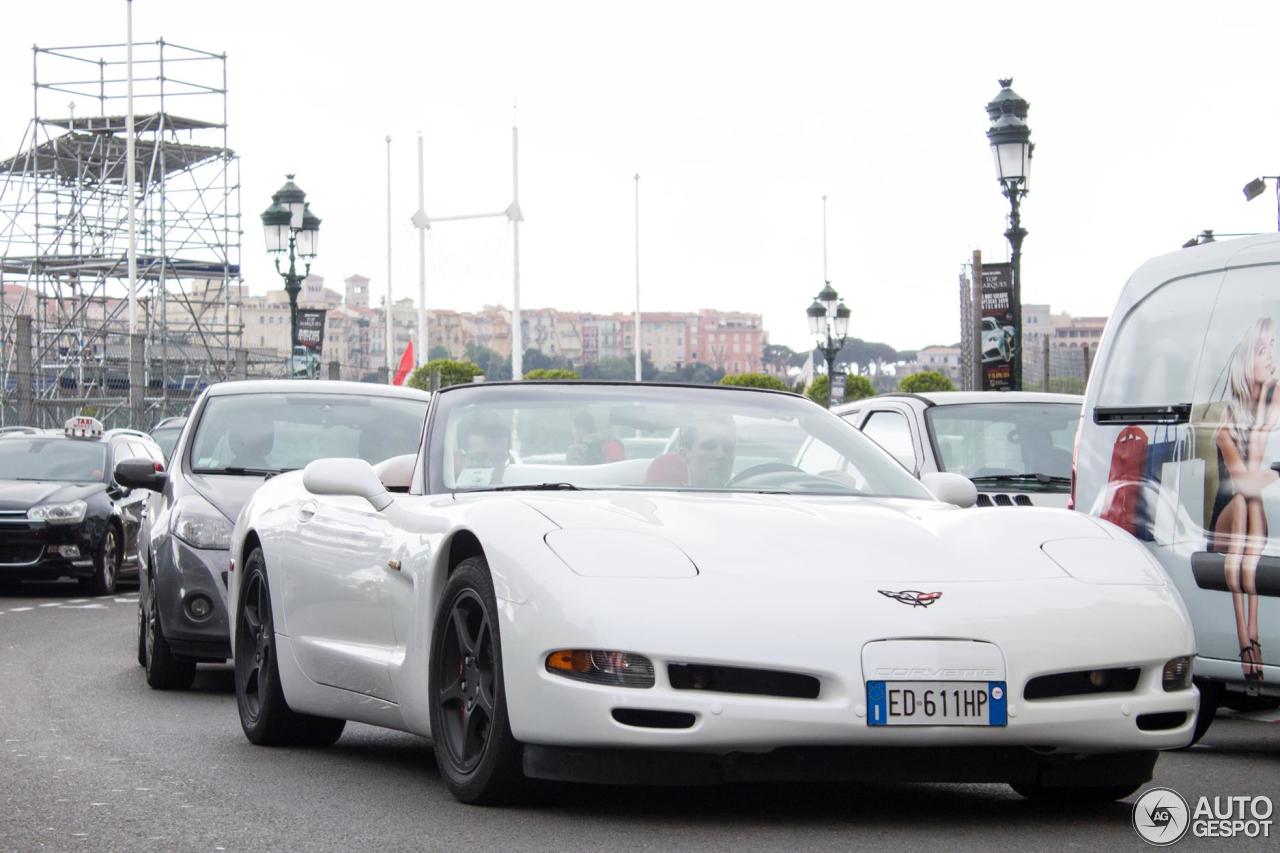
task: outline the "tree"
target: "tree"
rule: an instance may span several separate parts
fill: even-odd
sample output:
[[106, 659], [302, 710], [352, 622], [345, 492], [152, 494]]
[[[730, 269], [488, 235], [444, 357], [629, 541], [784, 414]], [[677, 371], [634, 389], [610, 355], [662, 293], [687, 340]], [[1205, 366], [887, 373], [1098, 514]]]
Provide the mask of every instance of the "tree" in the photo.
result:
[[762, 373], [743, 373], [723, 376], [717, 384], [732, 386], [760, 388], [783, 391], [789, 390], [786, 384], [781, 380], [773, 376]]
[[956, 389], [949, 378], [935, 371], [924, 371], [904, 377], [899, 384], [900, 391], [911, 393], [921, 393], [937, 391], [952, 391]]
[[524, 379], [529, 380], [579, 380], [583, 377], [576, 371], [563, 368], [536, 368], [525, 372]]
[[828, 400], [828, 377], [824, 374], [816, 376], [804, 391], [805, 396], [819, 404], [825, 406]]
[[874, 396], [876, 391], [870, 380], [864, 376], [858, 375], [847, 375], [845, 381], [844, 402], [849, 402]]
[[445, 359], [450, 358], [450, 353], [447, 347], [440, 345], [436, 345], [429, 348], [428, 360]]
[[[766, 367], [772, 368], [779, 373], [784, 373], [790, 367], [797, 354], [789, 347], [779, 344], [766, 344], [763, 349], [763, 362]], [[801, 366], [805, 354], [801, 352]]]
[[464, 360], [436, 359], [430, 361], [413, 371], [405, 385], [429, 392], [432, 372], [439, 371], [440, 387], [470, 383], [477, 376], [483, 375], [484, 371], [475, 363]]

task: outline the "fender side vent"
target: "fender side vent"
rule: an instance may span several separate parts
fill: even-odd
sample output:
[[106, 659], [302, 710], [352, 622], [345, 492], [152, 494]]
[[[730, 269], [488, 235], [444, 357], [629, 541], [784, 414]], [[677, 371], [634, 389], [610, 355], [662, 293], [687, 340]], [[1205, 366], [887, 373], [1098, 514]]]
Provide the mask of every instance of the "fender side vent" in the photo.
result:
[[1186, 712], [1164, 712], [1160, 713], [1142, 714], [1138, 716], [1136, 722], [1139, 729], [1143, 731], [1158, 731], [1178, 728], [1184, 724], [1188, 716]]
[[613, 719], [624, 725], [636, 727], [662, 729], [686, 729], [693, 726], [696, 719], [693, 713], [638, 709], [616, 708], [612, 712]]
[[1040, 676], [1030, 679], [1023, 693], [1026, 700], [1038, 700], [1103, 693], [1132, 692], [1136, 686], [1141, 671], [1137, 668], [1114, 668], [1110, 669], [1085, 670]]
[[820, 680], [811, 676], [780, 671], [735, 667], [692, 664], [673, 664], [668, 666], [668, 678], [673, 689], [771, 696], [785, 698], [816, 699], [820, 691]]

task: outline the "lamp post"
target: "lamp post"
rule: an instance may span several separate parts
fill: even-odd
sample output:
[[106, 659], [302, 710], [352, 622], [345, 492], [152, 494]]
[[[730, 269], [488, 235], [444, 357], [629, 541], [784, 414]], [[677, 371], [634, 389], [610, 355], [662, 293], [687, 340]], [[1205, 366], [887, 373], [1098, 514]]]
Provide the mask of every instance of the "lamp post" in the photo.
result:
[[[293, 349], [297, 341], [297, 311], [302, 282], [309, 273], [311, 263], [318, 251], [318, 233], [321, 221], [310, 209], [305, 192], [293, 182], [294, 174], [288, 174], [286, 183], [272, 197], [272, 205], [261, 214], [267, 249], [273, 255], [277, 272], [283, 277], [290, 304], [290, 364], [293, 364]], [[301, 257], [305, 263], [303, 275], [298, 275], [296, 268], [296, 257]], [[288, 251], [288, 272], [281, 270], [281, 255]]]
[[829, 409], [832, 401], [832, 389], [836, 359], [847, 339], [848, 323], [851, 312], [828, 281], [825, 286], [806, 311], [809, 321], [810, 332], [817, 338], [817, 344], [823, 353], [827, 365], [828, 387], [826, 405]]
[[1247, 201], [1251, 201], [1265, 192], [1266, 186], [1266, 181], [1270, 180], [1276, 185], [1277, 199], [1277, 226], [1280, 230], [1280, 176], [1262, 176], [1252, 180], [1243, 187], [1243, 192]]
[[986, 107], [991, 123], [987, 136], [994, 156], [997, 176], [1002, 192], [1010, 203], [1009, 227], [1004, 233], [1011, 246], [1012, 300], [1011, 306], [1016, 331], [1011, 390], [1022, 390], [1022, 337], [1020, 260], [1022, 243], [1027, 233], [1020, 223], [1020, 202], [1029, 190], [1028, 185], [1029, 168], [1034, 146], [1030, 141], [1030, 129], [1026, 122], [1029, 104], [1011, 89], [1012, 78], [1000, 79], [1001, 90]]

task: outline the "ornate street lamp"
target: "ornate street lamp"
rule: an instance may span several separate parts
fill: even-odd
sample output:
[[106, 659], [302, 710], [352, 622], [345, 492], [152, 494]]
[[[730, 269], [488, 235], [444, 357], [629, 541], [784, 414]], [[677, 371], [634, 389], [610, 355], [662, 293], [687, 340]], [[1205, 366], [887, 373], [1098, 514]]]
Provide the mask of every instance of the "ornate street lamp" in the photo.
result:
[[[297, 311], [302, 282], [309, 273], [311, 263], [318, 251], [318, 235], [321, 219], [311, 211], [304, 191], [293, 182], [294, 174], [288, 174], [286, 183], [272, 197], [272, 204], [261, 216], [267, 250], [275, 256], [275, 268], [284, 280], [290, 304], [290, 364], [297, 339]], [[287, 272], [282, 270], [280, 257], [287, 250], [289, 260]], [[304, 259], [304, 274], [298, 275], [296, 269], [296, 257]]]
[[831, 287], [830, 282], [825, 282], [824, 288], [806, 310], [811, 334], [817, 338], [817, 344], [823, 353], [827, 366], [828, 385], [826, 406], [830, 409], [832, 398], [832, 386], [835, 369], [835, 360], [846, 342], [851, 311], [841, 300], [837, 292]]
[[1020, 260], [1022, 243], [1027, 233], [1020, 225], [1020, 201], [1028, 192], [1029, 169], [1034, 149], [1026, 119], [1030, 104], [1011, 89], [1012, 78], [1000, 79], [1001, 90], [986, 107], [991, 123], [987, 136], [994, 156], [997, 176], [1002, 192], [1010, 203], [1009, 228], [1004, 232], [1011, 246], [1012, 294], [1012, 308], [1017, 336], [1011, 387], [1013, 391], [1022, 389], [1022, 337]]

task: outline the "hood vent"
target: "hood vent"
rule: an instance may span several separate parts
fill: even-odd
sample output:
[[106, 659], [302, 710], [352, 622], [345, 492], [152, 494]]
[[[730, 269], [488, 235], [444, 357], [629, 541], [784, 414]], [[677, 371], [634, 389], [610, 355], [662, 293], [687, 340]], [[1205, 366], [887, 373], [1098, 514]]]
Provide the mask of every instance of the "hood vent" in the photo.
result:
[[1033, 506], [1033, 502], [1027, 494], [1010, 495], [1001, 493], [995, 494], [979, 493], [976, 503], [977, 507], [1006, 506]]

